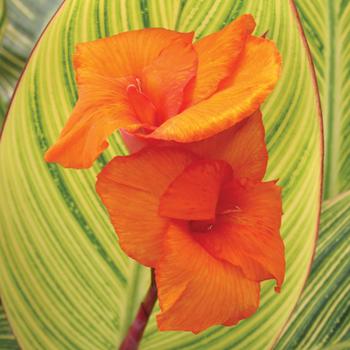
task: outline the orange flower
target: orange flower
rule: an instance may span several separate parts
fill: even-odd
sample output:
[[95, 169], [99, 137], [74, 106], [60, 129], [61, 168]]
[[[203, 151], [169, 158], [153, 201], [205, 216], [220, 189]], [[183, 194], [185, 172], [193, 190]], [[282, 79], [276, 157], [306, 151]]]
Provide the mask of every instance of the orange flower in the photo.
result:
[[128, 255], [143, 264], [155, 268], [156, 280], [161, 311], [157, 318], [160, 330], [187, 330], [196, 333], [216, 324], [230, 326], [253, 314], [258, 309], [260, 281], [275, 278], [278, 291], [283, 283], [285, 270], [284, 245], [279, 233], [282, 212], [280, 188], [273, 182], [261, 182], [266, 171], [267, 155], [260, 111], [252, 116], [211, 138], [198, 142], [161, 147], [147, 147], [132, 155], [125, 157], [115, 157], [99, 174], [96, 187], [99, 195], [107, 208], [123, 249]]
[[256, 25], [251, 15], [243, 15], [219, 32], [210, 35], [192, 44], [193, 33], [181, 33], [169, 30], [153, 28], [127, 32], [103, 39], [78, 45], [74, 57], [74, 63], [79, 95], [77, 103], [57, 142], [46, 152], [46, 161], [57, 162], [66, 167], [83, 168], [91, 166], [93, 162], [108, 145], [106, 140], [116, 129], [123, 129], [147, 139], [155, 139], [185, 143], [197, 141], [210, 137], [233, 126], [256, 111], [276, 84], [280, 71], [281, 59], [275, 46], [271, 41], [250, 35]]

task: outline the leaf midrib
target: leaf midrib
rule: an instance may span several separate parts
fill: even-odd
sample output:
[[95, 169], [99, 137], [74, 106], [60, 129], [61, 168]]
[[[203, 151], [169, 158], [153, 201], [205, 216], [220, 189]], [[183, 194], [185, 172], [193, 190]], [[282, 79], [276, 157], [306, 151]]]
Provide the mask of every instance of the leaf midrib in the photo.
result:
[[326, 64], [326, 80], [325, 109], [325, 115], [327, 119], [327, 134], [325, 158], [325, 181], [324, 196], [326, 199], [334, 196], [338, 191], [338, 181], [337, 181], [339, 170], [340, 132], [340, 111], [336, 102], [339, 95], [339, 83], [340, 79], [339, 66], [337, 61], [339, 44], [338, 32], [336, 24], [336, 17], [337, 13], [336, 8], [336, 2], [333, 0], [327, 0], [327, 7], [328, 13], [327, 20], [328, 48]]

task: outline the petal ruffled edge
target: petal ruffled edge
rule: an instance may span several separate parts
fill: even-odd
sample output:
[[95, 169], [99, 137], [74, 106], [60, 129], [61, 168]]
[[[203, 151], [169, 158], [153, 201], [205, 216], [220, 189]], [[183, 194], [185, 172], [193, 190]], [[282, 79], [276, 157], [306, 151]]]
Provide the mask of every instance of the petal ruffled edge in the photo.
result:
[[119, 238], [120, 244], [127, 255], [145, 265], [154, 267], [162, 253], [163, 236], [168, 225], [168, 219], [160, 217], [158, 213], [159, 205], [159, 198], [169, 185], [196, 157], [190, 152], [174, 148], [164, 149], [145, 149], [130, 156], [116, 157], [105, 167], [97, 177], [96, 190], [108, 211], [112, 223]]
[[267, 39], [250, 36], [246, 46], [235, 70], [232, 76], [220, 84], [219, 91], [207, 99], [186, 109], [181, 113], [165, 122], [161, 126], [151, 133], [144, 137], [152, 139], [156, 139], [186, 143], [203, 140], [223, 131], [235, 125], [242, 120], [253, 114], [260, 106], [271, 92], [279, 79], [281, 68], [281, 57], [274, 43]]
[[183, 107], [187, 108], [191, 105], [195, 104], [211, 96], [218, 88], [221, 81], [231, 75], [235, 65], [239, 58], [248, 37], [253, 31], [255, 27], [255, 22], [252, 15], [248, 14], [241, 16], [233, 21], [221, 30], [205, 37], [194, 43], [194, 47], [198, 56], [198, 67], [196, 77], [186, 89], [186, 100]]
[[260, 287], [258, 283], [246, 279], [239, 269], [225, 262], [215, 259], [202, 248], [191, 236], [184, 225], [170, 225], [164, 240], [163, 251], [163, 256], [156, 268], [156, 280], [161, 311], [157, 316], [159, 330], [175, 330], [190, 331], [194, 333], [198, 333], [214, 325], [233, 325], [253, 314], [258, 308], [260, 296]]
[[196, 240], [209, 252], [218, 259], [222, 259], [240, 268], [247, 278], [258, 282], [274, 278], [276, 282], [276, 291], [279, 292], [284, 280], [285, 270], [285, 257], [284, 244], [280, 232], [282, 208], [281, 188], [273, 182], [255, 182], [245, 179], [235, 179], [224, 185], [218, 204], [216, 226], [210, 233], [204, 233], [195, 235]]
[[247, 178], [258, 181], [262, 180], [266, 171], [268, 159], [268, 155], [265, 140], [265, 130], [260, 109], [252, 115], [239, 123], [233, 127], [205, 140], [187, 144], [183, 146], [203, 158], [218, 159], [226, 161], [232, 167], [235, 177]]
[[151, 64], [161, 53], [161, 52], [175, 41], [180, 40], [187, 44], [191, 44], [193, 37], [193, 33], [183, 33], [161, 28], [144, 28], [146, 29], [135, 30], [124, 32], [105, 38], [78, 44], [73, 57], [73, 61], [78, 84], [86, 82], [81, 73], [86, 71], [110, 78], [116, 78], [132, 76], [140, 78], [145, 67]]
[[89, 84], [80, 85], [79, 98], [57, 141], [49, 148], [45, 155], [45, 160], [49, 162], [56, 162], [67, 168], [87, 168], [91, 166], [96, 159], [104, 150], [108, 145], [107, 139], [113, 132], [119, 128], [125, 128], [131, 131], [135, 131], [140, 128], [141, 124], [135, 117], [134, 112], [127, 99], [126, 89], [128, 82], [126, 79], [111, 79], [97, 76], [93, 73], [86, 72], [83, 74], [89, 76]]

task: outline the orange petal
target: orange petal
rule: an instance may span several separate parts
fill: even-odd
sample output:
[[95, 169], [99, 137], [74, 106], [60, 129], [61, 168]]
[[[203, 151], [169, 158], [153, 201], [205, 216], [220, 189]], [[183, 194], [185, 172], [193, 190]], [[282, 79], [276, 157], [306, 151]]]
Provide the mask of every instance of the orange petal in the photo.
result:
[[161, 149], [145, 149], [130, 156], [114, 158], [102, 171], [98, 176], [96, 187], [97, 192], [101, 198], [109, 213], [111, 221], [119, 237], [122, 249], [131, 257], [143, 264], [149, 266], [154, 266], [160, 256], [163, 237], [168, 224], [168, 220], [160, 217], [158, 214], [159, 198], [169, 185], [195, 158], [192, 153], [181, 150], [165, 148]]
[[148, 98], [148, 97], [139, 90], [135, 84], [130, 84], [127, 88], [127, 92], [128, 98], [139, 120], [144, 123], [148, 125], [155, 125], [156, 121], [156, 108]]
[[147, 147], [148, 144], [146, 140], [142, 138], [140, 138], [129, 132], [124, 129], [121, 129], [120, 132], [123, 142], [126, 146], [130, 154], [136, 153], [137, 152], [146, 147]]
[[186, 43], [182, 40], [178, 40], [167, 48], [163, 50], [159, 57], [147, 67], [143, 70], [142, 84], [142, 88], [145, 93], [157, 108], [158, 116], [158, 121], [157, 126], [166, 120], [177, 114], [183, 102], [183, 92], [185, 87], [188, 83], [196, 74], [197, 62], [197, 56], [191, 44]]
[[227, 163], [222, 161], [206, 160], [200, 160], [190, 164], [168, 187], [160, 199], [159, 214], [166, 217], [185, 220], [209, 220], [215, 218], [216, 206], [221, 186], [224, 181], [228, 181], [232, 175], [231, 167]]
[[262, 180], [265, 174], [267, 165], [268, 157], [265, 140], [265, 131], [260, 110], [258, 110], [252, 115], [231, 128], [204, 140], [185, 144], [160, 140], [156, 140], [146, 139], [140, 135], [123, 134], [123, 138], [127, 145], [130, 151], [134, 152], [146, 146], [151, 143], [155, 146], [161, 147], [168, 146], [171, 144], [179, 146], [189, 150], [202, 158], [217, 159], [223, 160], [230, 164], [237, 177], [247, 178], [258, 181]]
[[255, 112], [273, 89], [279, 78], [281, 63], [281, 58], [273, 42], [262, 38], [250, 37], [248, 41], [232, 78], [221, 86], [221, 90], [216, 93], [206, 100], [192, 106], [176, 116], [168, 120], [147, 137], [156, 139], [171, 140], [181, 142], [191, 142], [205, 139], [231, 127]]
[[159, 301], [162, 312], [157, 317], [158, 325], [160, 330], [182, 330], [197, 333], [211, 326], [220, 324], [232, 325], [249, 316], [257, 310], [259, 302], [259, 284], [245, 278], [241, 271], [228, 263], [214, 258], [193, 239], [185, 226], [171, 225], [165, 235], [163, 256], [156, 268], [156, 279]]
[[262, 180], [265, 174], [267, 165], [268, 157], [265, 141], [265, 132], [261, 113], [259, 110], [250, 117], [239, 123], [233, 127], [205, 140], [188, 144], [184, 146], [201, 157], [215, 159], [220, 159], [225, 161], [230, 164], [236, 177], [247, 178], [258, 181]]
[[74, 65], [77, 72], [77, 76], [78, 82], [81, 82], [80, 72], [88, 70], [99, 75], [112, 78], [130, 76], [141, 77], [144, 68], [153, 62], [161, 53], [166, 48], [176, 40], [181, 40], [189, 45], [192, 41], [193, 33], [181, 33], [174, 31], [158, 28], [148, 28], [146, 29], [130, 31], [122, 33], [106, 38], [90, 42], [78, 44], [76, 50], [74, 57]]
[[281, 189], [273, 182], [257, 183], [246, 180], [237, 180], [224, 185], [217, 209], [217, 220], [213, 230], [208, 233], [193, 234], [196, 239], [207, 251], [218, 259], [222, 259], [241, 268], [247, 278], [258, 281], [275, 278], [278, 291], [283, 283], [285, 271], [284, 245], [279, 232], [282, 212], [281, 201]]
[[[108, 146], [106, 139], [112, 132], [119, 128], [125, 128], [130, 131], [136, 131], [140, 126], [140, 122], [137, 118], [134, 109], [127, 96], [127, 88], [137, 77], [141, 77], [144, 68], [151, 63], [173, 42], [181, 40], [187, 44], [191, 43], [193, 35], [162, 29], [145, 29], [118, 34], [111, 37], [77, 45], [76, 51], [74, 55], [74, 64], [78, 85], [79, 99], [70, 118], [64, 128], [57, 143], [47, 152], [45, 159], [51, 162], [57, 162], [66, 167], [81, 168], [90, 167], [99, 154]], [[146, 119], [153, 117], [148, 115]]]
[[127, 80], [122, 78], [118, 79], [107, 78], [84, 72], [84, 80], [90, 82], [79, 86], [79, 98], [70, 118], [68, 120], [57, 141], [47, 152], [45, 156], [45, 160], [51, 162], [57, 162], [65, 167], [76, 168], [86, 168], [91, 166], [94, 161], [103, 151], [109, 145], [106, 141], [107, 137], [117, 129], [123, 127], [129, 130], [135, 130], [140, 127], [140, 122], [135, 118], [133, 109], [130, 105], [126, 94]]
[[220, 31], [207, 36], [193, 44], [198, 55], [198, 69], [196, 78], [193, 83], [192, 89], [187, 97], [188, 101], [184, 107], [195, 104], [211, 96], [217, 89], [220, 82], [231, 74], [236, 63], [246, 43], [248, 35], [251, 34], [255, 27], [254, 18], [250, 15], [243, 15], [228, 25]]

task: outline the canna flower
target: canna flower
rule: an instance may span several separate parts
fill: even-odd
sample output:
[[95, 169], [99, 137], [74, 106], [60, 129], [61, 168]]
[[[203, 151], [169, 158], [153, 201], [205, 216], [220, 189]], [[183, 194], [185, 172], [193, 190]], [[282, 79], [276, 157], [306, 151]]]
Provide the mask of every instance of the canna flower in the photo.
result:
[[107, 139], [114, 131], [121, 129], [148, 140], [175, 141], [181, 143], [190, 143], [208, 138], [233, 126], [256, 111], [272, 90], [278, 80], [281, 63], [280, 56], [274, 44], [270, 40], [252, 35], [255, 25], [252, 15], [243, 15], [220, 31], [193, 43], [193, 33], [184, 33], [158, 28], [151, 28], [126, 32], [107, 38], [79, 44], [73, 58], [79, 98], [70, 117], [56, 142], [47, 152], [45, 159], [50, 162], [56, 162], [66, 167], [79, 168], [90, 167], [94, 161], [108, 145]]
[[159, 147], [149, 146], [131, 155], [124, 157], [116, 157], [99, 173], [96, 188], [109, 213], [111, 221], [119, 237], [121, 247], [130, 257], [147, 266], [154, 268], [161, 312], [157, 317], [158, 325], [161, 330], [183, 330], [197, 333], [213, 325], [231, 326], [255, 313], [259, 304], [261, 280], [275, 279], [277, 292], [281, 287], [285, 274], [284, 246], [279, 232], [282, 212], [281, 203], [281, 191], [275, 181], [263, 182], [268, 157], [264, 139], [264, 131], [260, 111], [211, 138], [202, 141], [185, 144], [178, 143]]

